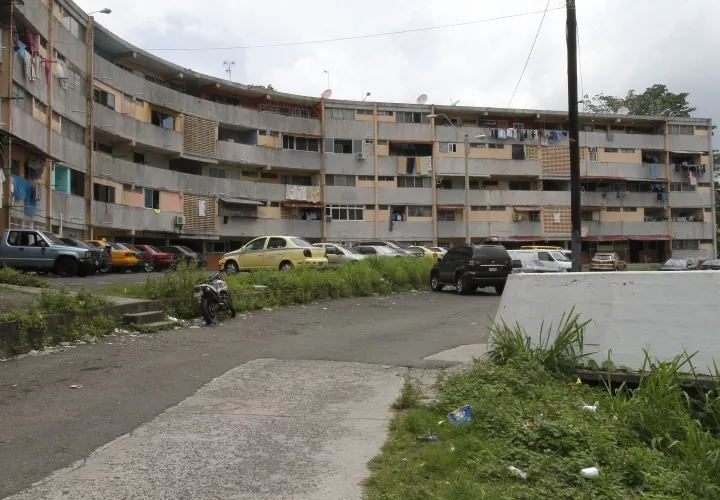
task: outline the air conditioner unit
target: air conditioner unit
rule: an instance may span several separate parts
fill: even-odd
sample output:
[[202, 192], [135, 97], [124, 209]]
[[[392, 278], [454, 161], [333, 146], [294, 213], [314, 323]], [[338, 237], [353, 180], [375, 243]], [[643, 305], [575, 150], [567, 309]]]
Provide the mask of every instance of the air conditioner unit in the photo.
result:
[[360, 152], [356, 153], [356, 158], [359, 160], [363, 160], [367, 159], [367, 157], [364, 152]]
[[512, 220], [515, 221], [521, 221], [522, 219], [522, 215], [519, 213], [513, 213], [512, 216]]
[[183, 215], [180, 215], [176, 216], [176, 224], [179, 225], [185, 225], [186, 221], [186, 217]]

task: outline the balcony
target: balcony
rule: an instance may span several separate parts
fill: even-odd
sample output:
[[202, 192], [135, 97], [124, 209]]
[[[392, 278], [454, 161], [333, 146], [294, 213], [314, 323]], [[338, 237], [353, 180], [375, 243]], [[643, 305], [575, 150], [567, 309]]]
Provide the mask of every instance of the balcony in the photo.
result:
[[711, 136], [691, 135], [669, 135], [669, 147], [670, 151], [677, 152], [685, 151], [698, 152], [706, 155], [712, 149], [710, 144]]
[[218, 233], [219, 237], [247, 238], [265, 235], [290, 235], [304, 238], [315, 239], [321, 238], [322, 234], [322, 223], [319, 219], [314, 221], [306, 220], [274, 219], [266, 219], [262, 218], [252, 219], [247, 219], [235, 217], [230, 217], [227, 224], [223, 223], [222, 217], [218, 224]]
[[581, 198], [583, 206], [639, 207], [662, 208], [664, 204], [663, 200], [658, 200], [657, 193], [613, 192], [604, 193], [600, 192], [583, 192]]
[[350, 138], [359, 139], [361, 138], [374, 139], [373, 121], [367, 121], [346, 120], [330, 119], [326, 119], [325, 128], [326, 126], [325, 136], [335, 138]]
[[97, 228], [96, 232], [102, 234], [102, 228], [110, 228], [141, 231], [168, 232], [177, 232], [176, 219], [176, 215], [182, 215], [181, 213], [167, 212], [156, 213], [154, 210], [123, 205], [93, 201], [93, 223]]
[[429, 221], [425, 222], [405, 221], [395, 221], [391, 224], [394, 230], [390, 231], [390, 221], [379, 221], [380, 239], [404, 241], [428, 241], [433, 239], [433, 222]]
[[[629, 163], [597, 162], [581, 161], [580, 169], [581, 171], [581, 177], [618, 178], [632, 180], [638, 180], [657, 181], [650, 178], [651, 168], [651, 164]], [[666, 165], [664, 164], [656, 164], [656, 174], [659, 179], [667, 178]]]
[[375, 205], [375, 188], [342, 187], [328, 186], [326, 189], [326, 204], [355, 205]]
[[[325, 153], [326, 165], [326, 173], [331, 174], [354, 175], [374, 175], [375, 171], [374, 164], [374, 156], [370, 155], [364, 160], [358, 160], [355, 154], [347, 154]], [[380, 172], [379, 175], [397, 175], [397, 163], [395, 160], [394, 167], [388, 169], [393, 173], [384, 173]], [[379, 156], [379, 164], [382, 165], [382, 159], [393, 159], [396, 157]]]
[[268, 166], [279, 168], [298, 170], [313, 172], [320, 170], [322, 164], [321, 153], [274, 148], [263, 147], [225, 141], [218, 141], [218, 160], [222, 162]]
[[432, 188], [379, 188], [379, 195], [380, 199], [378, 203], [384, 205], [432, 205]]
[[21, 4], [15, 8], [15, 12], [21, 14], [34, 29], [46, 39], [48, 38], [47, 27], [48, 29], [48, 8], [41, 2], [27, 2]]
[[693, 208], [708, 207], [712, 206], [712, 194], [709, 192], [670, 192], [670, 207], [687, 208]]
[[[471, 221], [470, 226], [471, 239], [475, 239], [489, 237], [537, 237], [539, 241], [543, 237], [542, 228], [542, 223], [538, 222], [521, 221], [517, 222], [481, 222]], [[438, 238], [460, 238], [464, 239], [466, 235], [465, 222], [461, 221], [456, 221], [450, 222], [438, 221]]]
[[86, 201], [84, 197], [72, 195], [53, 190], [52, 193], [52, 206], [53, 216], [57, 218], [53, 223], [57, 225], [61, 213], [63, 220], [63, 226], [67, 228], [83, 229], [85, 222]]
[[47, 126], [13, 104], [12, 111], [12, 127], [11, 132], [20, 138], [38, 147], [43, 151], [47, 151]]
[[612, 134], [612, 140], [608, 140], [608, 132], [580, 132], [580, 146], [583, 147], [621, 148], [638, 149], [646, 149], [665, 150], [664, 135], [631, 134], [614, 132]]
[[[354, 240], [373, 239], [375, 235], [374, 231], [375, 225], [375, 221], [343, 221], [333, 220], [327, 222], [326, 227], [328, 241], [339, 241]], [[381, 221], [377, 223], [381, 225], [387, 225], [388, 221]]]
[[[470, 190], [470, 204], [482, 206], [493, 205], [511, 206], [514, 205], [521, 206], [532, 205], [551, 206], [555, 205], [560, 206], [565, 206], [570, 204], [570, 193], [566, 191], [521, 191], [499, 190]], [[464, 190], [450, 189], [437, 190], [437, 204], [453, 204], [464, 203]]]
[[715, 225], [711, 222], [676, 222], [672, 221], [672, 236], [676, 239], [699, 239], [714, 240], [716, 237], [716, 232]]
[[[540, 162], [536, 160], [515, 160], [493, 159], [481, 159], [469, 158], [469, 168], [470, 176], [487, 175], [495, 176], [532, 177], [538, 177], [542, 175], [542, 170]], [[436, 171], [436, 175], [464, 175], [465, 171], [464, 158], [457, 158], [435, 157], [434, 162]]]
[[85, 172], [87, 165], [86, 156], [87, 158], [87, 148], [83, 145], [66, 138], [57, 133], [53, 132], [53, 156], [61, 160], [62, 162], [72, 166], [78, 170]]
[[429, 123], [381, 123], [378, 124], [378, 138], [383, 140], [400, 141], [421, 141], [432, 142], [432, 129]]
[[94, 123], [96, 128], [105, 132], [161, 152], [174, 152], [180, 154], [183, 150], [183, 134], [178, 132], [144, 122], [110, 109], [104, 106], [95, 104], [94, 113]]
[[631, 236], [636, 235], [651, 235], [668, 234], [669, 227], [667, 222], [595, 222], [582, 222], [583, 226], [587, 225], [588, 231], [588, 236], [596, 236], [619, 235]]

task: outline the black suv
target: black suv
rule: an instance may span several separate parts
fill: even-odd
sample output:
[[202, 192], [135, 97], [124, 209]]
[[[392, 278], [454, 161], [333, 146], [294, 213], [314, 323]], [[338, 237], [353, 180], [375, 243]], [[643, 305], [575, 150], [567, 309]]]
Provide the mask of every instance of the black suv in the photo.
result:
[[481, 287], [493, 286], [498, 295], [502, 295], [508, 276], [512, 270], [512, 261], [506, 249], [500, 245], [463, 245], [451, 248], [443, 257], [436, 262], [431, 271], [431, 287], [433, 291], [440, 292], [447, 285], [455, 285], [458, 293], [463, 294], [469, 293]]

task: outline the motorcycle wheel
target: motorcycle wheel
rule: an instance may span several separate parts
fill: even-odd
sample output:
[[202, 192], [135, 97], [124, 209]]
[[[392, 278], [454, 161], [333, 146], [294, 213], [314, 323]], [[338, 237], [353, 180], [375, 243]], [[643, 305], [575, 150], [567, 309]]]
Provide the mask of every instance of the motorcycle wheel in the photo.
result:
[[217, 321], [218, 309], [219, 303], [215, 299], [205, 297], [202, 301], [202, 314], [203, 318], [207, 325], [214, 325]]
[[228, 302], [228, 311], [229, 315], [231, 318], [235, 318], [237, 314], [234, 306], [230, 297], [227, 298]]

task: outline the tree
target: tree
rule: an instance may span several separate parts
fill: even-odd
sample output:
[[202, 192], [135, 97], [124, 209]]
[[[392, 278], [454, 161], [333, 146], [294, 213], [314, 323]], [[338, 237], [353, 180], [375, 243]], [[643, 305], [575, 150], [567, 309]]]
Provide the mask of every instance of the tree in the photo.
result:
[[637, 94], [634, 90], [629, 90], [625, 98], [599, 94], [590, 99], [586, 94], [583, 100], [585, 111], [590, 113], [607, 114], [614, 114], [622, 107], [628, 107], [630, 115], [644, 115], [678, 117], [688, 117], [696, 108], [690, 106], [687, 100], [689, 93], [680, 93], [676, 94], [669, 91], [665, 85], [656, 84]]

